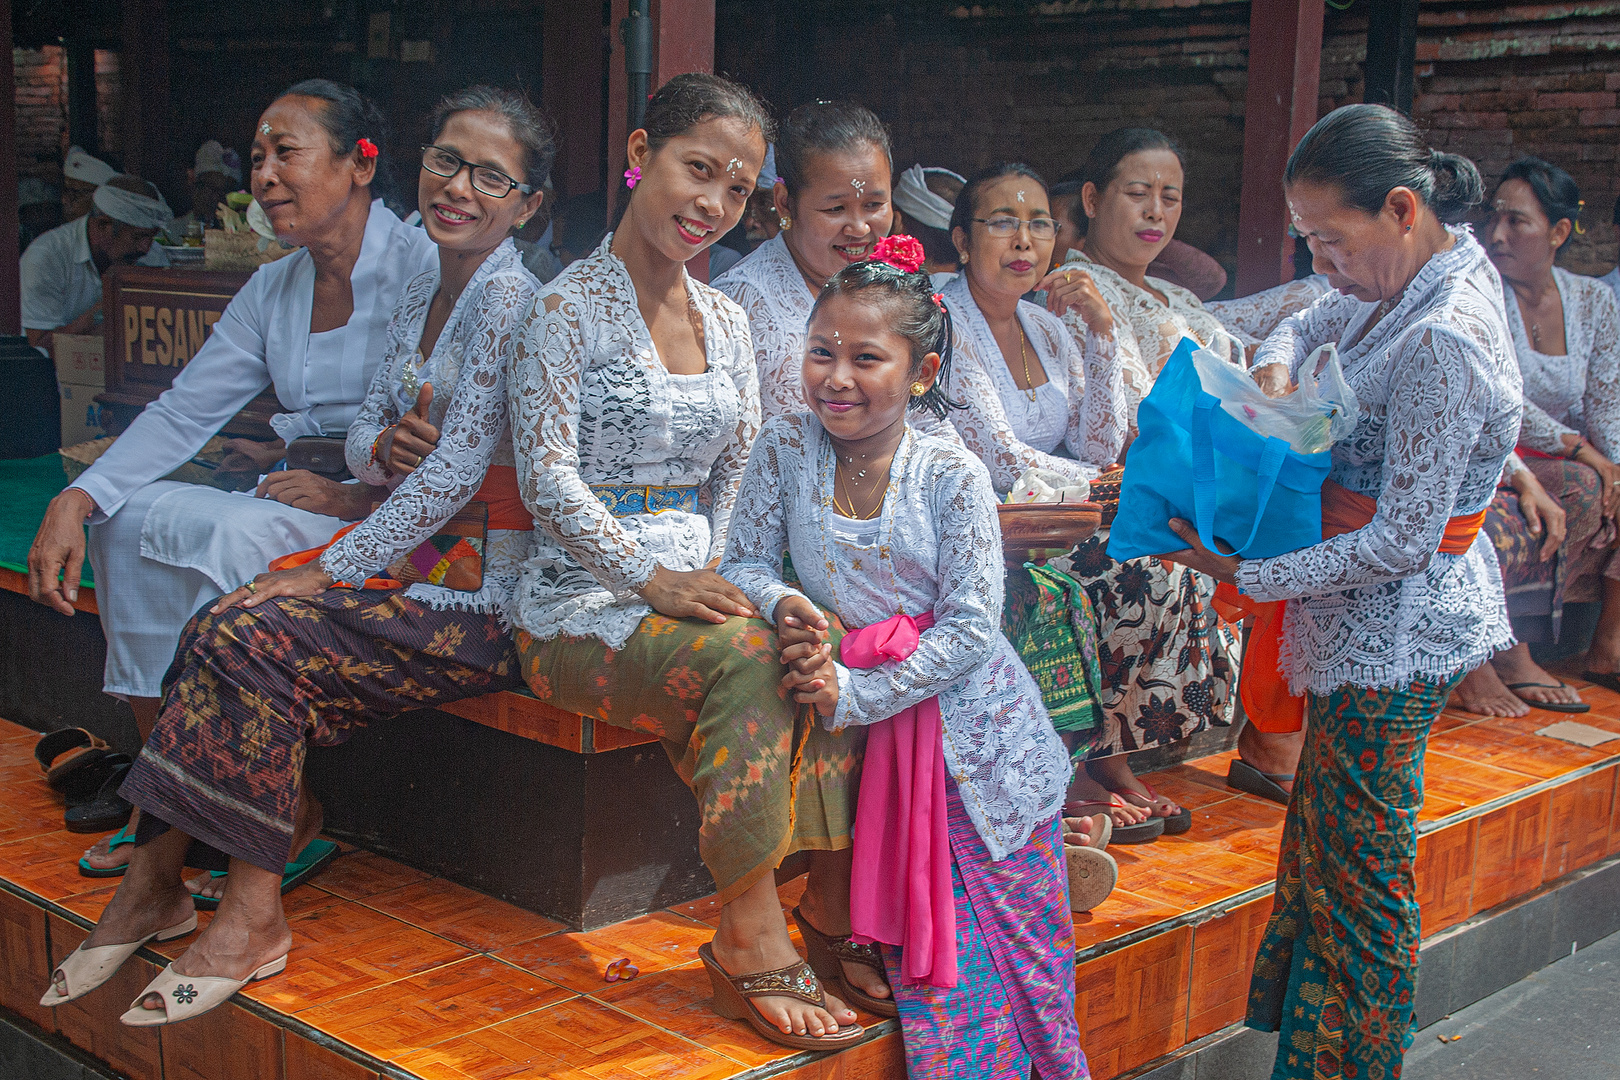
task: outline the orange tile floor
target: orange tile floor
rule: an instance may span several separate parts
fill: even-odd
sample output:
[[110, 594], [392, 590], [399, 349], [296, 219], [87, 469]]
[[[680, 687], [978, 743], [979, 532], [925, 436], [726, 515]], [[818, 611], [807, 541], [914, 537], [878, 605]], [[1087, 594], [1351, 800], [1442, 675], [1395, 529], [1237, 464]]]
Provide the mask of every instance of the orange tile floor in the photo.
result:
[[[52, 1013], [36, 1005], [51, 966], [81, 941], [117, 883], [82, 878], [74, 866], [88, 839], [61, 830], [61, 807], [31, 759], [36, 733], [0, 720], [0, 1004], [137, 1078], [175, 1080], [347, 1080], [383, 1076], [454, 1080], [518, 1078], [902, 1077], [898, 1030], [867, 1016], [869, 1042], [838, 1056], [792, 1055], [708, 1011], [708, 981], [695, 956], [719, 915], [712, 898], [583, 933], [365, 851], [349, 850], [319, 877], [285, 898], [296, 941], [287, 969], [204, 1019], [164, 1029], [123, 1029], [115, 1018], [157, 970], [152, 960], [182, 952], [185, 938], [130, 962], [108, 986]], [[1145, 846], [1111, 848], [1120, 866], [1121, 887], [1093, 913], [1076, 916], [1078, 1011], [1094, 1077], [1113, 1077], [1241, 1019], [1249, 968], [1267, 917], [1283, 809], [1225, 788], [1228, 753], [1181, 764], [1150, 776], [1150, 782], [1194, 811], [1192, 831]], [[1426, 936], [1620, 850], [1619, 741], [1591, 749], [1534, 734], [1562, 717], [1538, 712], [1517, 721], [1447, 713], [1430, 739], [1418, 876]], [[1590, 687], [1594, 712], [1576, 720], [1620, 735], [1620, 695]], [[605, 967], [625, 956], [641, 969], [635, 981], [605, 984]], [[781, 888], [783, 906], [792, 907], [803, 879]]]

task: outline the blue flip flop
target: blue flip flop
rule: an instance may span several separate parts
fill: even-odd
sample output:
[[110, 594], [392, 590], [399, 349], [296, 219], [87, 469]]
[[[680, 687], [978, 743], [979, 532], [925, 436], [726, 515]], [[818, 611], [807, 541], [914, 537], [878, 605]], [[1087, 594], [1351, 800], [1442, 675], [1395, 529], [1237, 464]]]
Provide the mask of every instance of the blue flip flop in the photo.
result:
[[[123, 876], [127, 867], [96, 868], [89, 864], [86, 857], [81, 857], [78, 861], [78, 871], [81, 876], [89, 878], [107, 878]], [[109, 838], [108, 849], [109, 853], [119, 847], [135, 844], [135, 828], [133, 824], [127, 824]]]
[[[280, 892], [284, 895], [316, 874], [340, 854], [340, 849], [335, 843], [317, 838], [309, 843], [293, 862], [286, 864]], [[192, 893], [196, 910], [215, 911], [221, 903], [219, 899]], [[227, 871], [210, 871], [212, 878], [226, 877]]]

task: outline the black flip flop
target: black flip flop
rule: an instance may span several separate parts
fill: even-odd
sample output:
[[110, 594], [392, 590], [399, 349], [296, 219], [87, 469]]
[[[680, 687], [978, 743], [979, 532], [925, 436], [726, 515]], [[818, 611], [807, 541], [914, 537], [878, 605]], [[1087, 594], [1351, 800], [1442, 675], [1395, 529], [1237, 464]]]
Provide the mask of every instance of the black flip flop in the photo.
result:
[[68, 831], [78, 833], [99, 833], [121, 828], [127, 823], [133, 811], [132, 805], [118, 795], [118, 790], [132, 765], [127, 761], [114, 767], [92, 800], [69, 808], [65, 812], [65, 826]]
[[101, 761], [109, 752], [109, 745], [82, 727], [72, 727], [45, 734], [35, 745], [34, 755], [47, 782], [53, 789], [61, 791], [77, 771]]
[[1227, 781], [1228, 787], [1286, 806], [1290, 799], [1289, 792], [1281, 787], [1279, 781], [1294, 781], [1295, 774], [1267, 774], [1236, 758], [1230, 763]]
[[1590, 712], [1590, 705], [1583, 702], [1570, 703], [1562, 702], [1542, 702], [1529, 699], [1517, 694], [1518, 690], [1524, 688], [1561, 689], [1571, 689], [1567, 683], [1548, 684], [1531, 681], [1505, 684], [1507, 689], [1533, 708], [1551, 712], [1576, 714]]
[[111, 776], [122, 767], [126, 767], [132, 763], [130, 756], [122, 753], [108, 753], [91, 763], [78, 768], [65, 776], [59, 789], [68, 808], [80, 807], [94, 801], [100, 796], [101, 790]]
[[[1109, 843], [1128, 845], [1144, 844], [1153, 842], [1166, 832], [1166, 817], [1150, 817], [1142, 822], [1128, 825], [1113, 821]], [[1081, 807], [1103, 807], [1102, 813], [1111, 813], [1117, 804], [1092, 801], [1079, 801], [1065, 804], [1062, 813], [1066, 817], [1090, 816], [1092, 812], [1077, 809]]]

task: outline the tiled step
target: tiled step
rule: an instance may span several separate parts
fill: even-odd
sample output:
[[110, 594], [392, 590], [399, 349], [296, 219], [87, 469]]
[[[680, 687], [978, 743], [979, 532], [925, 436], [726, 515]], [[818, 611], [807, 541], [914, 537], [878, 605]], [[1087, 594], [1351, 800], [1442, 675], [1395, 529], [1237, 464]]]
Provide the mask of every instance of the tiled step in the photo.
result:
[[[131, 1031], [115, 1019], [164, 959], [183, 951], [185, 940], [142, 954], [105, 989], [52, 1013], [35, 1004], [53, 962], [77, 944], [112, 892], [112, 884], [79, 878], [72, 865], [87, 839], [60, 831], [60, 805], [39, 779], [30, 753], [36, 734], [0, 721], [0, 1005], [134, 1077], [192, 1080], [301, 1080], [382, 1077], [464, 1080], [523, 1077], [815, 1078], [904, 1076], [898, 1031], [869, 1017], [871, 1040], [838, 1056], [794, 1055], [709, 1012], [707, 979], [694, 954], [719, 916], [711, 897], [588, 932], [569, 932], [543, 918], [369, 852], [350, 850], [317, 879], [286, 897], [296, 943], [286, 974], [262, 983], [211, 1016], [172, 1028]], [[1157, 788], [1193, 809], [1193, 830], [1148, 846], [1111, 848], [1121, 866], [1121, 888], [1093, 914], [1077, 916], [1077, 986], [1083, 1042], [1098, 1080], [1151, 1067], [1240, 1020], [1253, 956], [1267, 915], [1283, 809], [1225, 788], [1226, 754], [1174, 766], [1151, 777]], [[1418, 870], [1425, 936], [1430, 938], [1620, 851], [1615, 789], [1620, 742], [1589, 749], [1535, 734], [1560, 718], [1539, 712], [1522, 721], [1446, 715], [1430, 742]], [[1587, 724], [1620, 734], [1620, 696], [1593, 689]], [[604, 983], [608, 963], [629, 957], [642, 971], [631, 983]], [[780, 889], [785, 908], [795, 903], [802, 878]]]

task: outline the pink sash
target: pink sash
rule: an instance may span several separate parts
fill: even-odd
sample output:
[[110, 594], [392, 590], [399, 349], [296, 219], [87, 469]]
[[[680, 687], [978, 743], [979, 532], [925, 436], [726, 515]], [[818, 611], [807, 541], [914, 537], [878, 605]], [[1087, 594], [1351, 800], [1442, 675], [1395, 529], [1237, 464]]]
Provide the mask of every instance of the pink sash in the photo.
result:
[[[853, 832], [853, 868], [851, 890], [851, 922], [856, 940], [903, 947], [902, 976], [909, 982], [951, 988], [958, 982], [953, 893], [946, 804], [946, 776], [942, 745], [942, 721], [937, 698], [931, 697], [870, 727]], [[917, 647], [921, 633], [935, 624], [931, 611], [915, 619], [903, 614], [846, 634], [840, 644], [840, 661], [849, 668], [870, 668], [909, 657]]]

